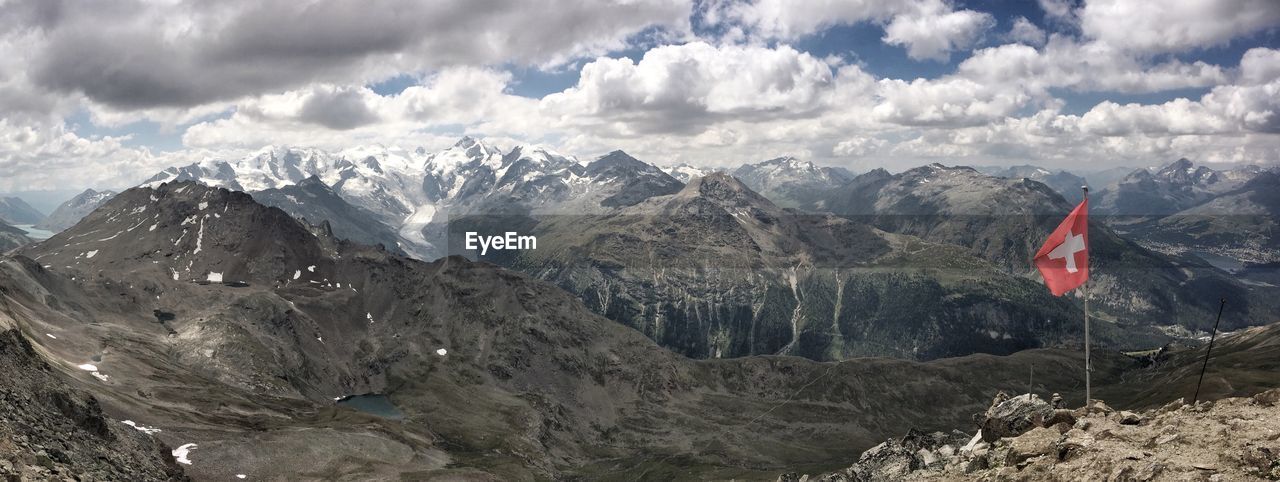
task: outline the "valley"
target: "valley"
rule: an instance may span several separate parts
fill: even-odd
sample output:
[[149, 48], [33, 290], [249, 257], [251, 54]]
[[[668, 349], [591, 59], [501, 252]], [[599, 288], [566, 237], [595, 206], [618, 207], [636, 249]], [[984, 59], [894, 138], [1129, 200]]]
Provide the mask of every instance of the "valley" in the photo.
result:
[[[272, 187], [254, 196], [314, 224], [326, 220], [337, 236], [430, 260], [448, 253], [488, 261], [544, 279], [579, 296], [595, 312], [641, 331], [662, 345], [695, 359], [786, 353], [821, 360], [882, 356], [928, 359], [978, 353], [1006, 354], [1033, 347], [1061, 346], [1079, 338], [1081, 298], [1045, 298], [1026, 262], [1043, 234], [1070, 205], [1056, 190], [1083, 178], [1057, 172], [1055, 188], [1027, 178], [999, 177], [1052, 172], [1027, 166], [987, 175], [968, 168], [930, 165], [895, 174], [880, 170], [858, 176], [786, 157], [756, 163], [682, 182], [656, 167], [617, 150], [585, 164], [537, 146], [519, 145], [503, 150], [471, 137], [439, 153], [355, 149], [337, 155], [316, 150], [273, 148], [234, 162], [212, 161], [160, 173], [149, 184], [166, 179], [198, 179], [209, 185]], [[1094, 226], [1099, 278], [1093, 293], [1103, 344], [1118, 349], [1142, 349], [1169, 341], [1167, 326], [1196, 327], [1216, 309], [1208, 291], [1232, 298], [1229, 327], [1267, 323], [1275, 309], [1275, 286], [1222, 271], [1201, 259], [1142, 238], [1130, 239], [1130, 229], [1102, 216]], [[464, 249], [466, 232], [499, 235], [508, 231], [529, 232], [541, 241], [538, 251], [487, 253]], [[722, 179], [743, 195], [731, 200], [689, 193], [703, 179]], [[921, 299], [897, 305], [880, 303], [887, 292], [922, 292]], [[308, 186], [329, 192], [307, 196], [270, 194]], [[1243, 183], [1241, 174], [1222, 177], [1231, 183]], [[1110, 188], [1098, 194], [1108, 204]], [[1165, 171], [1185, 172], [1181, 164]]]
[[[169, 447], [186, 447], [184, 472], [197, 479], [281, 477], [525, 479], [575, 477], [595, 479], [768, 478], [798, 467], [816, 471], [839, 469], [852, 455], [905, 428], [946, 429], [965, 426], [995, 392], [1033, 389], [1058, 392], [1077, 403], [1082, 394], [1082, 363], [1068, 328], [1050, 347], [1010, 347], [1004, 357], [955, 351], [923, 356], [880, 351], [875, 336], [934, 336], [905, 327], [822, 340], [822, 327], [779, 325], [774, 338], [739, 338], [743, 352], [678, 354], [649, 325], [620, 323], [600, 314], [586, 294], [554, 286], [597, 273], [566, 270], [563, 276], [529, 276], [455, 255], [424, 263], [387, 249], [342, 240], [327, 223], [307, 224], [246, 194], [187, 181], [131, 189], [113, 197], [75, 226], [0, 261], [4, 322], [75, 389], [92, 394], [110, 417], [161, 431], [147, 434]], [[1035, 281], [1005, 274], [980, 256], [838, 217], [797, 214], [775, 206], [726, 174], [698, 179], [675, 194], [655, 196], [600, 218], [552, 217], [536, 225], [543, 262], [562, 259], [566, 250], [613, 271], [638, 266], [687, 291], [712, 274], [726, 295], [763, 283], [765, 292], [826, 299], [832, 314], [877, 296], [875, 283], [910, 283], [913, 275], [956, 291], [980, 276], [997, 289], [1039, 294]], [[1194, 366], [1195, 355], [1170, 354], [1155, 365], [1105, 348], [1096, 354], [1094, 377], [1112, 404], [1146, 406], [1181, 396], [1186, 385], [1162, 386], [1158, 372]], [[1214, 397], [1265, 386], [1268, 382], [1238, 368], [1210, 379]], [[576, 241], [604, 242], [623, 225], [655, 238], [637, 238], [632, 254]], [[897, 322], [956, 309], [917, 304]], [[1224, 340], [1227, 352], [1253, 353], [1261, 343]], [[1026, 311], [1055, 301], [1028, 297]], [[539, 258], [515, 257], [506, 261], [519, 268]], [[676, 228], [700, 230], [697, 236], [671, 236]], [[968, 340], [1006, 340], [980, 331]], [[838, 320], [830, 329], [848, 333], [851, 325]], [[802, 260], [814, 268], [806, 273], [790, 268]], [[970, 330], [969, 321], [956, 320], [949, 329]], [[668, 253], [657, 266], [648, 250]], [[849, 311], [844, 320], [863, 320], [868, 315]], [[1245, 355], [1246, 365], [1268, 359]], [[1272, 340], [1268, 333], [1240, 340]]]

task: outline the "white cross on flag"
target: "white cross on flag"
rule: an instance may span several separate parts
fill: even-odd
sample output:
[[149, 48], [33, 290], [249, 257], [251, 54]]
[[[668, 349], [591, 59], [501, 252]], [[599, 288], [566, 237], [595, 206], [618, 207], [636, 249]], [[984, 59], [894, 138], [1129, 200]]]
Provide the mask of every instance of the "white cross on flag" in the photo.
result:
[[1089, 269], [1087, 216], [1089, 200], [1085, 199], [1068, 215], [1049, 237], [1034, 258], [1034, 264], [1043, 276], [1045, 283], [1055, 296], [1059, 296], [1083, 284], [1088, 277]]

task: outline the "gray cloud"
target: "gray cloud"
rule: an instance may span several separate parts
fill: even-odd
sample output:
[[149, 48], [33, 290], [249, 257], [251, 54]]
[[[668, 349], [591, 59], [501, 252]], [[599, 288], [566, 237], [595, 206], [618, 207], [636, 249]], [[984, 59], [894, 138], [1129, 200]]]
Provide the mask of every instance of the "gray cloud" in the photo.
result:
[[312, 94], [303, 104], [299, 112], [299, 120], [320, 125], [333, 129], [344, 130], [350, 129], [378, 121], [378, 116], [368, 107], [360, 93], [354, 90], [346, 89], [333, 91], [318, 91]]
[[3, 8], [0, 8], [0, 33], [32, 29], [41, 30], [58, 23], [63, 15], [65, 3], [61, 0], [34, 0], [18, 1], [3, 2]]
[[402, 72], [418, 72], [450, 65], [480, 65], [504, 63], [531, 65], [553, 64], [624, 47], [626, 38], [651, 28], [685, 29], [690, 9], [689, 0], [651, 0], [616, 4], [587, 0], [497, 0], [424, 2], [405, 0], [310, 2], [284, 1], [221, 3], [190, 1], [168, 6], [118, 0], [84, 3], [39, 17], [48, 20], [43, 43], [32, 58], [35, 83], [60, 93], [82, 93], [96, 102], [123, 110], [159, 107], [186, 107], [293, 88], [314, 82], [359, 83], [389, 77]]

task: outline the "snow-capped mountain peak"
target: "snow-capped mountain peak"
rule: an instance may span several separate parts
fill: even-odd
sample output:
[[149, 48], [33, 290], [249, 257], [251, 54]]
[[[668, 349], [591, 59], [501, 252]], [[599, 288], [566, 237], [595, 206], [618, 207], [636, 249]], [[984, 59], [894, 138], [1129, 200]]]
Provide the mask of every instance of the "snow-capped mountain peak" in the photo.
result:
[[478, 163], [493, 169], [501, 168], [502, 154], [500, 150], [481, 141], [468, 136], [461, 139], [451, 147], [440, 152], [427, 156], [424, 165], [426, 172], [438, 176], [444, 176], [452, 174], [459, 169], [469, 166], [473, 167]]
[[154, 188], [163, 183], [190, 180], [196, 180], [213, 187], [221, 187], [236, 190], [245, 190], [238, 180], [236, 170], [226, 160], [214, 158], [208, 158], [186, 166], [167, 168], [146, 181], [140, 186]]
[[356, 166], [378, 171], [384, 171], [388, 170], [409, 173], [421, 171], [422, 162], [425, 157], [425, 149], [420, 148], [410, 151], [399, 148], [380, 145], [366, 145], [341, 150], [339, 155], [352, 161]]
[[733, 171], [733, 175], [743, 181], [746, 185], [782, 206], [791, 207], [806, 202], [815, 193], [836, 187], [852, 180], [853, 175], [843, 168], [819, 167], [810, 162], [789, 156], [784, 156], [752, 164], [746, 164]]
[[234, 166], [238, 181], [245, 190], [252, 191], [275, 188], [295, 184], [312, 175], [319, 175], [331, 185], [339, 181], [347, 170], [355, 166], [347, 159], [313, 148], [301, 148], [285, 146], [268, 146], [242, 159]]
[[791, 156], [784, 156], [762, 162], [756, 165], [788, 169], [793, 170], [802, 170], [807, 171], [817, 169], [811, 162], [802, 160]]
[[537, 145], [518, 145], [503, 157], [502, 164], [495, 174], [498, 179], [495, 187], [501, 189], [509, 189], [520, 183], [532, 181], [541, 176], [553, 176], [563, 179], [571, 179], [581, 174], [583, 168], [575, 158], [563, 155], [543, 146]]
[[440, 152], [394, 148], [378, 145], [355, 147], [335, 152], [311, 148], [269, 146], [235, 160], [210, 159], [191, 165], [166, 169], [144, 184], [152, 188], [166, 182], [190, 180], [234, 190], [257, 192], [299, 185], [313, 176], [347, 202], [377, 216], [379, 221], [398, 234], [404, 250], [426, 258], [439, 254], [441, 227], [450, 218], [515, 204], [536, 212], [603, 212], [639, 202], [650, 197], [677, 192], [684, 184], [652, 165], [617, 151], [584, 166], [576, 159], [540, 145], [517, 145], [506, 152], [478, 138], [466, 137]]
[[707, 168], [695, 166], [683, 163], [663, 168], [668, 174], [686, 184], [695, 179], [703, 177], [716, 172], [723, 172], [725, 169], [717, 168]]

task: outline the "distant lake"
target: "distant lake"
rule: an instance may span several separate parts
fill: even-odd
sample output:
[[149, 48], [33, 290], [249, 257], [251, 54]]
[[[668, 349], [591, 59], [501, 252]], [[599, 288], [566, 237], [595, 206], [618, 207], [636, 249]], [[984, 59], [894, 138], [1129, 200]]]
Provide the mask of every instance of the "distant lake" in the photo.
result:
[[33, 225], [14, 225], [14, 226], [28, 233], [27, 236], [35, 240], [45, 240], [53, 236], [55, 233], [45, 230], [33, 228]]
[[1212, 253], [1201, 251], [1192, 251], [1193, 254], [1214, 267], [1230, 273], [1235, 274], [1242, 270], [1244, 266], [1241, 261], [1228, 257]]
[[386, 395], [378, 394], [351, 395], [336, 402], [338, 406], [345, 406], [380, 417], [389, 419], [398, 420], [403, 419], [404, 415], [389, 399]]

